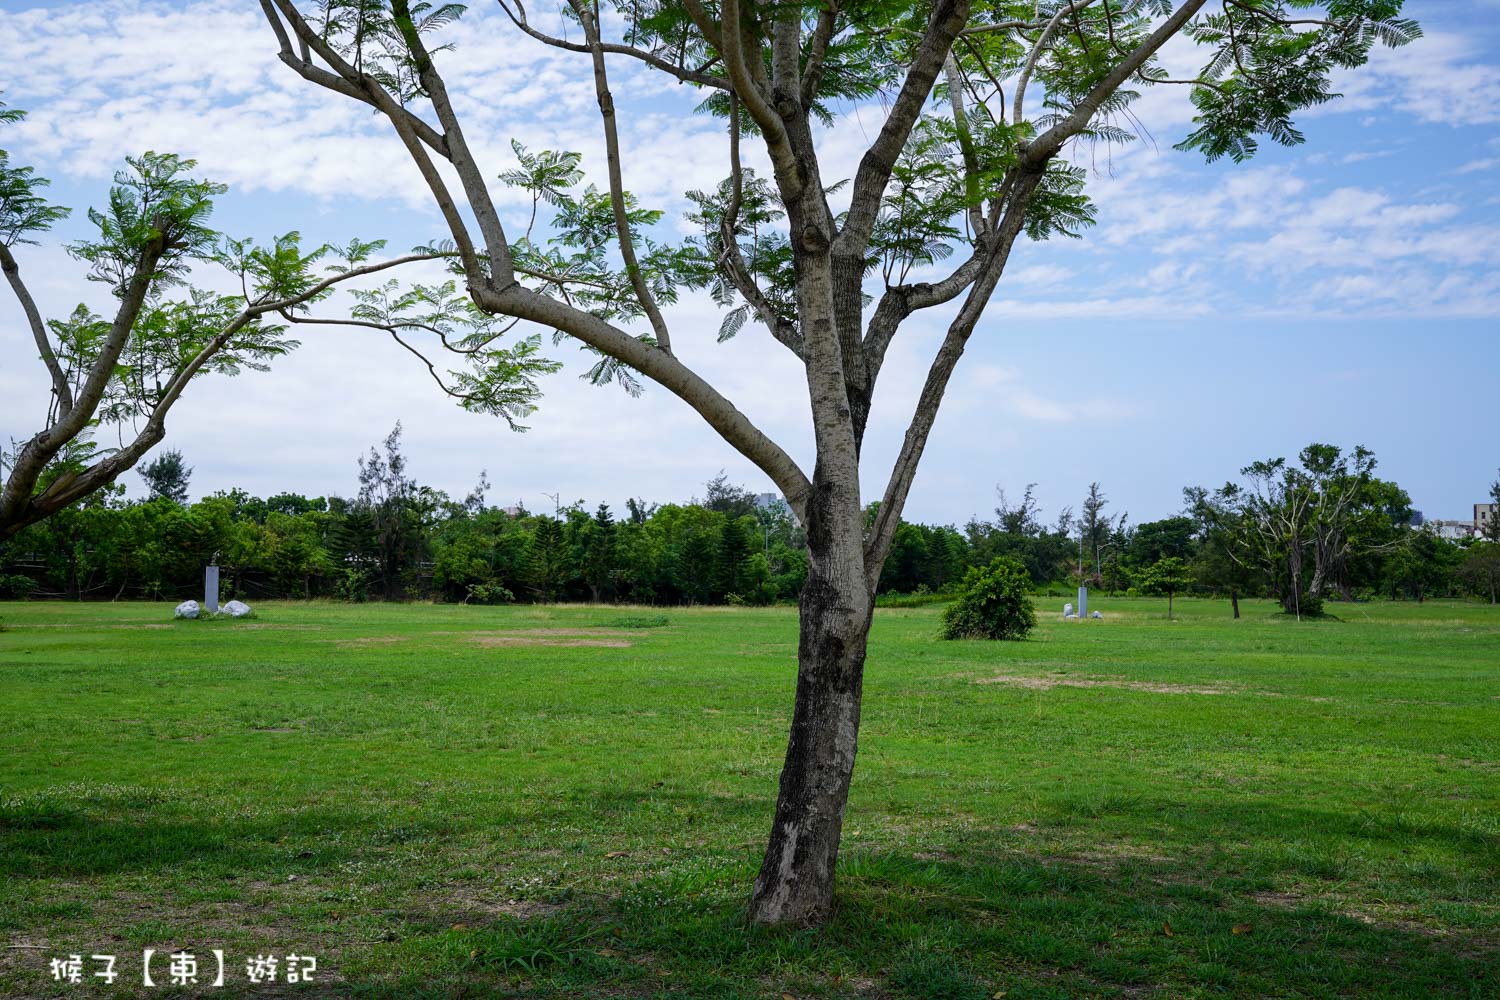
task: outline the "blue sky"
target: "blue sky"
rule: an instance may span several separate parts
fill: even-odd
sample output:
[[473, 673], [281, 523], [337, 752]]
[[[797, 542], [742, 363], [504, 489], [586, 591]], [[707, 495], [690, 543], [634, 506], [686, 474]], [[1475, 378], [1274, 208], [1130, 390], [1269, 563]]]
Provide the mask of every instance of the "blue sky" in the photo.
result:
[[[997, 483], [1014, 495], [1034, 481], [1048, 517], [1079, 499], [1093, 479], [1136, 523], [1176, 512], [1184, 484], [1217, 484], [1254, 459], [1291, 454], [1312, 440], [1370, 447], [1428, 517], [1467, 517], [1500, 465], [1494, 434], [1500, 335], [1500, 5], [1409, 2], [1428, 36], [1339, 83], [1346, 99], [1300, 119], [1309, 142], [1289, 150], [1266, 145], [1249, 164], [1214, 163], [1172, 150], [1191, 116], [1181, 87], [1151, 90], [1136, 108], [1154, 137], [1090, 164], [1100, 223], [1082, 239], [1019, 247], [951, 388], [907, 509], [911, 519], [956, 523], [990, 512]], [[0, 7], [0, 84], [7, 102], [32, 114], [3, 139], [14, 157], [54, 179], [54, 199], [79, 210], [54, 240], [21, 256], [35, 293], [51, 316], [103, 298], [57, 246], [83, 233], [83, 207], [100, 203], [122, 156], [152, 147], [198, 157], [203, 174], [231, 185], [216, 218], [226, 232], [263, 237], [293, 228], [315, 241], [384, 236], [399, 249], [443, 234], [396, 142], [370, 115], [300, 80], [274, 60], [275, 45], [251, 3], [110, 1]], [[196, 383], [168, 422], [168, 439], [195, 467], [195, 494], [238, 485], [255, 492], [352, 493], [355, 457], [402, 419], [413, 472], [423, 481], [462, 495], [485, 468], [495, 502], [548, 506], [544, 492], [622, 505], [624, 498], [685, 499], [721, 468], [757, 490], [770, 485], [670, 395], [653, 389], [641, 400], [580, 384], [581, 358], [547, 384], [547, 397], [525, 436], [446, 402], [398, 347], [362, 332], [317, 330], [272, 373]], [[590, 83], [578, 61], [519, 39], [488, 5], [475, 3], [443, 64], [488, 173], [512, 166], [508, 140], [581, 151], [593, 176], [603, 167]], [[691, 113], [692, 95], [623, 65], [612, 71], [622, 110], [627, 186], [677, 219], [684, 189], [709, 186], [724, 172], [718, 124]], [[689, 296], [671, 314], [678, 351], [810, 468], [805, 392], [789, 357], [757, 327], [720, 346], [712, 304]], [[941, 327], [937, 316], [913, 325], [893, 346], [867, 441], [865, 495], [877, 497]], [[0, 297], [0, 436], [29, 437], [45, 405], [45, 386], [13, 301]], [[864, 107], [822, 138], [830, 164], [849, 164], [882, 119], [879, 104]], [[504, 207], [524, 223], [523, 205], [513, 198]]]

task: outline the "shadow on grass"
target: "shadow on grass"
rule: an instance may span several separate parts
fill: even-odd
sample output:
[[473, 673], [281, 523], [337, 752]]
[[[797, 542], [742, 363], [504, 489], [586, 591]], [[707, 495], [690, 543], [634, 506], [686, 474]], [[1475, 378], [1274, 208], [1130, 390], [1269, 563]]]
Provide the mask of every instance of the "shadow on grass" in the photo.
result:
[[851, 851], [842, 863], [839, 902], [835, 918], [822, 929], [767, 930], [745, 926], [742, 897], [754, 873], [748, 858], [740, 864], [692, 867], [646, 880], [618, 897], [576, 898], [570, 906], [539, 921], [503, 919], [486, 926], [416, 934], [363, 957], [348, 971], [375, 996], [450, 995], [455, 991], [516, 989], [526, 996], [881, 997], [945, 1000], [1135, 996], [1318, 996], [1479, 998], [1500, 995], [1500, 951], [1481, 934], [1370, 920], [1316, 901], [1250, 890], [1238, 874], [1167, 860], [1050, 859], [1016, 849], [989, 853], [973, 842], [964, 855], [922, 859], [905, 853]]
[[[395, 906], [384, 941], [350, 940], [333, 932], [312, 942], [336, 956], [341, 983], [329, 992], [299, 991], [296, 996], [434, 997], [507, 994], [546, 997], [872, 997], [948, 1000], [1097, 997], [1500, 997], [1500, 956], [1493, 905], [1500, 840], [1486, 825], [1454, 826], [1404, 815], [1260, 807], [1241, 800], [1173, 804], [1147, 795], [1081, 796], [1055, 799], [1042, 829], [953, 828], [920, 853], [849, 842], [841, 860], [838, 912], [822, 929], [767, 930], [745, 926], [742, 909], [758, 855], [742, 846], [729, 855], [682, 851], [623, 890], [589, 891], [586, 874], [549, 907], [473, 908], [460, 915], [431, 907], [444, 888], [429, 881], [403, 888], [413, 906]], [[164, 866], [233, 871], [250, 879], [302, 868], [332, 870], [348, 856], [386, 844], [437, 843], [446, 833], [436, 821], [393, 826], [355, 810], [304, 810], [254, 819], [236, 816], [186, 817], [155, 791], [94, 789], [0, 803], [0, 872], [14, 877], [70, 875], [95, 878]], [[712, 840], [766, 804], [676, 791], [615, 789], [590, 797], [570, 794], [517, 816], [490, 815], [485, 822], [547, 825], [553, 821], [663, 833], [686, 812], [713, 817]], [[1389, 913], [1436, 910], [1444, 919], [1427, 925]], [[1401, 898], [1421, 903], [1404, 911], [1381, 906]], [[1111, 841], [1109, 829], [1131, 832], [1130, 841]], [[1404, 864], [1405, 852], [1429, 858], [1425, 864]], [[579, 856], [581, 873], [599, 861]]]
[[346, 809], [323, 808], [248, 816], [218, 814], [208, 817], [171, 802], [166, 793], [155, 790], [106, 786], [64, 786], [41, 793], [0, 800], [0, 876], [31, 878], [77, 878], [106, 877], [150, 870], [196, 868], [262, 877], [335, 864], [348, 856], [354, 845], [343, 845], [341, 834], [356, 831], [365, 842], [399, 834], [410, 839], [432, 834], [430, 830], [402, 831], [381, 826], [377, 817]]

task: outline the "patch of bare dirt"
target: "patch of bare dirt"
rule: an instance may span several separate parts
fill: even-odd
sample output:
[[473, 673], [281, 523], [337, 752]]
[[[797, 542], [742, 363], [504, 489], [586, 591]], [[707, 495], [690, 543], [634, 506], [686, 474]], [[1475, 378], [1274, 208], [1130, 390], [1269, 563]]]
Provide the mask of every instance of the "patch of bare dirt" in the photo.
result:
[[510, 899], [499, 893], [489, 893], [477, 886], [451, 886], [435, 900], [446, 920], [451, 914], [457, 923], [483, 923], [499, 917], [522, 920], [552, 917], [563, 910], [562, 905], [540, 901]]
[[596, 638], [555, 638], [518, 633], [502, 634], [486, 634], [474, 633], [466, 636], [467, 641], [485, 647], [544, 647], [563, 648], [568, 647], [629, 648], [633, 643], [624, 640]]
[[331, 640], [339, 649], [358, 649], [396, 644], [407, 641], [407, 636], [372, 636], [347, 639]]
[[1486, 957], [1500, 949], [1500, 942], [1483, 934], [1471, 935], [1457, 933], [1452, 929], [1434, 925], [1424, 919], [1416, 908], [1396, 905], [1382, 905], [1374, 907], [1354, 907], [1328, 896], [1309, 897], [1295, 892], [1267, 891], [1249, 894], [1248, 898], [1260, 905], [1277, 909], [1289, 909], [1315, 903], [1321, 904], [1344, 916], [1370, 926], [1396, 930], [1422, 938], [1445, 941], [1459, 957], [1472, 959]]
[[1080, 677], [1069, 675], [1057, 675], [1039, 676], [1002, 674], [976, 680], [980, 684], [999, 684], [1037, 690], [1048, 690], [1059, 687], [1088, 688], [1103, 687], [1168, 694], [1220, 695], [1238, 693], [1237, 689], [1226, 686], [1198, 686], [1128, 680], [1121, 678], [1099, 677]]
[[1290, 908], [1304, 904], [1307, 900], [1300, 894], [1289, 892], [1263, 891], [1248, 894], [1248, 898], [1259, 905], [1280, 908]]
[[618, 637], [623, 634], [621, 630], [597, 627], [549, 627], [502, 630], [434, 631], [431, 635], [457, 635], [465, 637], [518, 637], [522, 638], [535, 637]]

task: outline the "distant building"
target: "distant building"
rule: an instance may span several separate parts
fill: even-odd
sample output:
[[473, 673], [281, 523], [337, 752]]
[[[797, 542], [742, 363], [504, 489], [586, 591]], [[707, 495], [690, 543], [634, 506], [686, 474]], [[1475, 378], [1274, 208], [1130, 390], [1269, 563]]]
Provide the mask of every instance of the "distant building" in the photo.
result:
[[1500, 505], [1492, 503], [1488, 504], [1473, 504], [1473, 518], [1474, 534], [1483, 535], [1490, 522], [1500, 516]]
[[1436, 533], [1439, 537], [1450, 540], [1462, 540], [1476, 537], [1475, 521], [1433, 519], [1426, 522], [1426, 526]]

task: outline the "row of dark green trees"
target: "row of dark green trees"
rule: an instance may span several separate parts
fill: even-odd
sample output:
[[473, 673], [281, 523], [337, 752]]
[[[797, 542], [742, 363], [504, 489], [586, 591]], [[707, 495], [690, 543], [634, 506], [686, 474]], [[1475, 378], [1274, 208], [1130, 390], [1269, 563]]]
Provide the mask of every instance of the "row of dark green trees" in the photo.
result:
[[[408, 473], [398, 427], [358, 463], [358, 490], [352, 498], [311, 498], [287, 492], [263, 499], [236, 490], [187, 503], [188, 466], [170, 451], [144, 470], [152, 498], [130, 503], [116, 486], [19, 534], [0, 549], [0, 597], [180, 599], [198, 594], [204, 564], [218, 563], [227, 595], [245, 598], [424, 599], [476, 603], [582, 601], [663, 604], [771, 603], [796, 600], [806, 575], [805, 539], [786, 507], [716, 477], [693, 502], [656, 505], [633, 499], [620, 511], [578, 503], [538, 512], [489, 505], [485, 480], [461, 500], [416, 482]], [[1474, 596], [1494, 601], [1500, 573], [1500, 543], [1457, 544], [1413, 527], [1406, 493], [1373, 477], [1373, 455], [1312, 446], [1294, 463], [1260, 463], [1242, 471], [1243, 481], [1214, 490], [1189, 489], [1183, 514], [1139, 525], [1105, 513], [1109, 501], [1096, 483], [1075, 513], [1067, 508], [1051, 524], [1042, 523], [1031, 486], [1015, 504], [1002, 493], [993, 520], [973, 519], [962, 528], [902, 523], [880, 581], [882, 594], [949, 593], [968, 569], [1005, 555], [1023, 564], [1036, 590], [1061, 594], [1081, 581], [1110, 592], [1153, 592], [1161, 566], [1179, 567], [1188, 590], [1230, 597], [1273, 596], [1289, 610], [1314, 612], [1324, 598]]]

